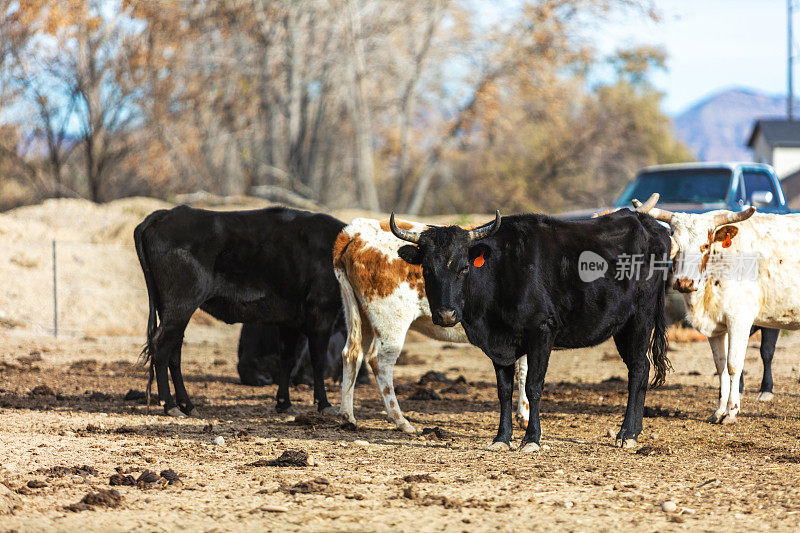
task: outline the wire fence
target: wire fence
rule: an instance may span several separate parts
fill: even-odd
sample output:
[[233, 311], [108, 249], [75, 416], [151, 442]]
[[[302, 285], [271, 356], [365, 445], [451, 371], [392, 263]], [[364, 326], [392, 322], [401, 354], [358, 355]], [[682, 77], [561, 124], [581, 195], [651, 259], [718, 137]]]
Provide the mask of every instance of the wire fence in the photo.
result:
[[147, 294], [134, 246], [129, 244], [98, 243], [53, 239], [49, 241], [16, 241], [4, 244], [0, 254], [0, 272], [8, 281], [8, 287], [0, 297], [0, 319], [15, 327], [20, 327], [41, 335], [66, 336], [138, 335], [143, 331], [148, 313]]

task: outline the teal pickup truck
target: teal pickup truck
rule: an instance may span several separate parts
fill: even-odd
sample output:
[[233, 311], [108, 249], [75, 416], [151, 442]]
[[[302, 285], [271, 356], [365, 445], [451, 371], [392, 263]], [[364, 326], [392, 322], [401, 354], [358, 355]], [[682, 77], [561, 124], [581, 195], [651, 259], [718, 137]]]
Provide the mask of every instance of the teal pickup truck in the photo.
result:
[[752, 204], [761, 212], [785, 214], [789, 212], [780, 182], [771, 166], [756, 163], [733, 162], [729, 163], [687, 163], [653, 166], [641, 170], [616, 201], [615, 207], [630, 207], [632, 198], [647, 199], [653, 193], [660, 193], [659, 207], [674, 211], [700, 213], [718, 209], [739, 211]]

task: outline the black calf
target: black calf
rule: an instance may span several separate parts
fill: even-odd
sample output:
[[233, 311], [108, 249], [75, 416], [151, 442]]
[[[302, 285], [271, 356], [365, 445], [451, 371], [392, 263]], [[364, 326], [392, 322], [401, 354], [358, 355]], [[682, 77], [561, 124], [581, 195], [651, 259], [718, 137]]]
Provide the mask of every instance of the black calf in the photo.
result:
[[[243, 325], [240, 336], [238, 348], [238, 363], [237, 368], [242, 384], [253, 386], [263, 386], [275, 383], [279, 374], [280, 351], [283, 349], [279, 333], [280, 327], [273, 324], [264, 324], [252, 323]], [[332, 378], [336, 383], [342, 380], [342, 350], [346, 341], [346, 333], [342, 326], [330, 337], [325, 356], [325, 378]], [[293, 384], [314, 384], [307, 339], [303, 336], [300, 346], [300, 351], [293, 354], [290, 378]], [[364, 384], [370, 381], [364, 364], [359, 372], [357, 383]]]

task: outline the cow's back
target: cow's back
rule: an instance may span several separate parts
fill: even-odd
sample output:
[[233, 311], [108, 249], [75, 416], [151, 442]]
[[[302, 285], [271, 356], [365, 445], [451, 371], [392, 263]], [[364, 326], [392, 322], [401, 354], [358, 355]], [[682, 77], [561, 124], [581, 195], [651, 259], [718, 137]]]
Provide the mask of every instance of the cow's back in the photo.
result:
[[[152, 262], [161, 264], [160, 271], [170, 273], [169, 277], [189, 277], [192, 288], [201, 288], [202, 308], [225, 322], [284, 320], [288, 316], [290, 322], [300, 321], [308, 307], [338, 305], [338, 289], [329, 258], [336, 236], [345, 225], [331, 216], [284, 208], [272, 208], [250, 211], [217, 212], [179, 206], [153, 219], [149, 226], [145, 244]], [[162, 281], [162, 290], [170, 290], [170, 280]]]

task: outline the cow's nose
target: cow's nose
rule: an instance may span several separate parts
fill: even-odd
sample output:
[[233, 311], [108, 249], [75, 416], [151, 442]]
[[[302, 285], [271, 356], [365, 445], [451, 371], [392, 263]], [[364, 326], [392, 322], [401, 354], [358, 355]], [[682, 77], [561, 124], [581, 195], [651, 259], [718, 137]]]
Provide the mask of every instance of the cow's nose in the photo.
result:
[[453, 309], [442, 309], [438, 311], [438, 316], [440, 324], [444, 326], [451, 326], [456, 324], [456, 311]]

